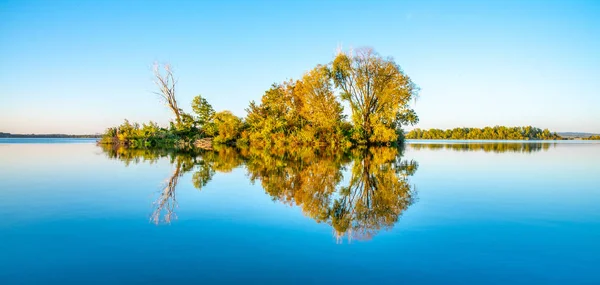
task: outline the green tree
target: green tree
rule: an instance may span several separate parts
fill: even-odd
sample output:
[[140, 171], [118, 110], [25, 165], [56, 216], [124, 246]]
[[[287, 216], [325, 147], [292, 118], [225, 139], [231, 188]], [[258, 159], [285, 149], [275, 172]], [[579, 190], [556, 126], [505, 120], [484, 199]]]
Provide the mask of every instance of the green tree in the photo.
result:
[[192, 102], [192, 109], [197, 116], [196, 120], [199, 128], [201, 129], [209, 122], [210, 122], [215, 114], [213, 107], [209, 104], [207, 100], [200, 95], [197, 95]]

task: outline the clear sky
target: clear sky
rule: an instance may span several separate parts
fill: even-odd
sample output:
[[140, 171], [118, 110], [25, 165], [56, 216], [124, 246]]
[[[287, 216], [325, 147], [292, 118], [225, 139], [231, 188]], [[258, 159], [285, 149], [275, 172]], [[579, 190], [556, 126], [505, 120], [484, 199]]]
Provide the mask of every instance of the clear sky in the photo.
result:
[[154, 61], [171, 62], [179, 79], [178, 101], [187, 111], [194, 95], [201, 94], [218, 110], [228, 109], [243, 117], [249, 101], [259, 99], [272, 83], [298, 77], [317, 64], [331, 61], [337, 48], [371, 46], [384, 56], [392, 56], [421, 88], [420, 98], [413, 104], [421, 121], [418, 128], [480, 127], [488, 125], [532, 125], [557, 131], [573, 131], [600, 132], [600, 1], [332, 1], [12, 1], [2, 0], [0, 7], [0, 132], [25, 133], [97, 133], [124, 120], [169, 122], [170, 114], [154, 93], [151, 66]]

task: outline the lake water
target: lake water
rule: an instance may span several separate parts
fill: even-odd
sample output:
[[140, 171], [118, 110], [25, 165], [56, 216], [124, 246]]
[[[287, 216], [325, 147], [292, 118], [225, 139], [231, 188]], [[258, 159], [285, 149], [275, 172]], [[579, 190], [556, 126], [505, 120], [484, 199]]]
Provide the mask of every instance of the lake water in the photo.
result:
[[324, 150], [297, 149], [293, 152], [222, 149], [193, 153], [138, 151], [97, 147], [92, 140], [37, 140], [1, 139], [0, 147], [0, 284], [402, 284], [600, 284], [600, 142], [491, 142], [411, 141], [403, 150], [379, 148], [340, 153]]

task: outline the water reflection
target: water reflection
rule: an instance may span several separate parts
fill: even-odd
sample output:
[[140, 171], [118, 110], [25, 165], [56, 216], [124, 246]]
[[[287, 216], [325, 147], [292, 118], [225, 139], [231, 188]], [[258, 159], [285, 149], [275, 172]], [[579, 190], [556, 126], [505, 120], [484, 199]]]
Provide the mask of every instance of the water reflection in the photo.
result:
[[176, 189], [178, 180], [183, 174], [193, 171], [192, 178], [193, 185], [200, 190], [208, 184], [216, 172], [226, 173], [237, 167], [245, 167], [251, 183], [259, 183], [265, 191], [273, 200], [293, 206], [299, 206], [305, 215], [320, 223], [330, 224], [338, 240], [368, 239], [381, 230], [393, 227], [403, 212], [416, 200], [416, 189], [410, 185], [408, 177], [414, 174], [418, 167], [417, 161], [402, 159], [402, 149], [385, 147], [356, 149], [347, 152], [335, 151], [328, 149], [296, 148], [292, 151], [281, 149], [242, 149], [218, 147], [213, 150], [203, 150], [192, 152], [178, 152], [163, 150], [136, 150], [132, 149], [104, 147], [103, 149], [109, 158], [121, 160], [127, 165], [134, 163], [152, 163], [162, 158], [169, 159], [174, 169], [160, 190], [150, 220], [156, 224], [169, 223], [176, 218], [175, 210], [177, 206]]
[[150, 220], [156, 224], [158, 224], [162, 222], [169, 223], [176, 218], [175, 208], [177, 207], [176, 192], [176, 187], [179, 179], [183, 174], [192, 170], [196, 164], [196, 156], [177, 154], [170, 157], [171, 159], [171, 163], [175, 166], [171, 175], [165, 181], [157, 199], [153, 204], [155, 209], [151, 216]]
[[409, 143], [409, 148], [417, 150], [424, 149], [434, 150], [445, 149], [457, 151], [479, 151], [499, 153], [509, 152], [518, 153], [526, 153], [537, 152], [542, 150], [547, 151], [551, 145], [555, 147], [556, 143], [519, 142], [499, 142], [501, 143], [493, 142], [480, 143], [474, 142], [467, 142], [465, 143], [459, 142], [457, 143]]
[[103, 144], [102, 149], [107, 156], [111, 159], [116, 159], [121, 161], [127, 166], [131, 164], [144, 163], [154, 163], [160, 159], [167, 158], [174, 167], [174, 169], [170, 176], [163, 182], [157, 198], [153, 203], [154, 210], [150, 217], [151, 221], [156, 224], [165, 223], [169, 223], [176, 218], [175, 208], [177, 207], [176, 192], [176, 188], [179, 178], [184, 174], [194, 169], [196, 165], [201, 165], [202, 161], [198, 159], [200, 157], [190, 152], [179, 152], [161, 149], [131, 149], [120, 147], [114, 147]]

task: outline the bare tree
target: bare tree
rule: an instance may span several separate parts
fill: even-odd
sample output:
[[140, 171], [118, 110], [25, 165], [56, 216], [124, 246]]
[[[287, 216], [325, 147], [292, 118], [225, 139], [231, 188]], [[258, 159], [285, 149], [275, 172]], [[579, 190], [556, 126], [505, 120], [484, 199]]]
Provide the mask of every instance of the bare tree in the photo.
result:
[[157, 62], [155, 62], [153, 67], [153, 71], [155, 79], [154, 82], [159, 88], [159, 92], [153, 92], [158, 95], [159, 95], [164, 102], [170, 110], [175, 114], [177, 126], [181, 124], [181, 109], [178, 107], [175, 95], [175, 87], [177, 82], [174, 77], [171, 66], [167, 63], [162, 65]]
[[[163, 188], [157, 200], [152, 204], [156, 207], [150, 218], [151, 221], [158, 225], [162, 222], [169, 224], [171, 223], [172, 219], [176, 219], [175, 209], [177, 206], [177, 202], [175, 192], [178, 181], [178, 179], [181, 175], [181, 164], [177, 163], [174, 171], [172, 175], [166, 180]], [[161, 220], [161, 216], [163, 212], [165, 212], [164, 216]]]

